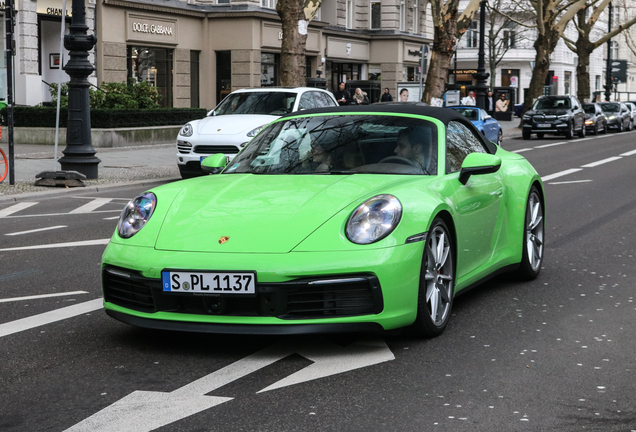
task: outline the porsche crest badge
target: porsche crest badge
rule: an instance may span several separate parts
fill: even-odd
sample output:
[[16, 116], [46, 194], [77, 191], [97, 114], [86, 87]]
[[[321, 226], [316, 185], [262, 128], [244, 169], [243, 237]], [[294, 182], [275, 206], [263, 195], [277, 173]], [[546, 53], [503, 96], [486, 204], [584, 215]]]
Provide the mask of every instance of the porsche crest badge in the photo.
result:
[[228, 241], [230, 237], [226, 236], [222, 236], [219, 240], [218, 242], [219, 244], [223, 244], [227, 242]]

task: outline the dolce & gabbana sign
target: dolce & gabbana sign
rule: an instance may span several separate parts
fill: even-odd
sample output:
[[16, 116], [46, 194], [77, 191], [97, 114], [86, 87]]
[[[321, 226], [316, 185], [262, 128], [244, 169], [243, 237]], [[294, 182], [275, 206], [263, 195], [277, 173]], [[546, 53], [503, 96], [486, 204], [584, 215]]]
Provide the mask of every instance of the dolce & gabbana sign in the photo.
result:
[[177, 44], [178, 24], [177, 19], [166, 19], [147, 16], [131, 13], [127, 13], [127, 41], [153, 42], [160, 43]]

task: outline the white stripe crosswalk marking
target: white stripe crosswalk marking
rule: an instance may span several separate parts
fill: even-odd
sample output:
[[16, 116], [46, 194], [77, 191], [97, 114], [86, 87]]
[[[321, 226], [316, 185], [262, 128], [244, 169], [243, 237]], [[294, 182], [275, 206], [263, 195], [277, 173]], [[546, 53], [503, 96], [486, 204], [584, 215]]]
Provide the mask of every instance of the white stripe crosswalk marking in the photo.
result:
[[96, 198], [89, 202], [70, 212], [71, 214], [84, 213], [89, 213], [106, 204], [107, 204], [113, 200], [110, 198]]
[[7, 236], [13, 236], [27, 234], [40, 232], [57, 229], [63, 228], [67, 228], [69, 226], [63, 225], [59, 226], [55, 226], [36, 229], [25, 231], [10, 233], [4, 234]]
[[62, 308], [48, 312], [6, 323], [0, 325], [0, 337], [2, 337], [44, 325], [98, 310], [103, 307], [103, 299], [99, 298], [90, 301]]
[[8, 216], [12, 214], [20, 211], [35, 205], [39, 203], [36, 202], [22, 202], [24, 203], [19, 203], [9, 207], [2, 210], [0, 210], [0, 218]]

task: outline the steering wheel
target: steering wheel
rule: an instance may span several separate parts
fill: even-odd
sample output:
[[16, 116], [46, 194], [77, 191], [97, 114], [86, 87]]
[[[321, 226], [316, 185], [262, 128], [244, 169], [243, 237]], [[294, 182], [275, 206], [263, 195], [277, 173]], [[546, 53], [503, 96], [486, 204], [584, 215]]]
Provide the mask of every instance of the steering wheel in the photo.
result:
[[378, 163], [398, 163], [413, 166], [411, 167], [419, 168], [423, 168], [420, 166], [415, 162], [409, 159], [403, 157], [397, 156], [388, 156], [379, 161]]

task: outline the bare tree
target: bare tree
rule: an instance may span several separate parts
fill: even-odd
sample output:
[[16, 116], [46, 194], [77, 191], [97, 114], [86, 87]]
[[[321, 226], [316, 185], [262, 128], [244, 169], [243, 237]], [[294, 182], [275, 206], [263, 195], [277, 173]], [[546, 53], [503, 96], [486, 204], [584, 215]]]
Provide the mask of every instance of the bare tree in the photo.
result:
[[457, 42], [466, 31], [470, 25], [476, 12], [479, 8], [480, 0], [471, 0], [460, 15], [458, 11], [459, 0], [430, 0], [434, 31], [434, 38], [424, 90], [421, 101], [431, 104], [432, 98], [442, 99], [446, 88], [451, 59], [456, 52]]
[[278, 0], [276, 6], [276, 10], [282, 22], [282, 40], [280, 70], [280, 81], [282, 86], [304, 86], [306, 83], [306, 61], [305, 54], [308, 24], [315, 16], [321, 5], [322, 0]]
[[[510, 9], [510, 2], [507, 0], [493, 0], [487, 4], [488, 15], [486, 23], [486, 29], [487, 33], [485, 41], [487, 52], [487, 61], [490, 72], [490, 87], [494, 88], [496, 84], [496, 70], [506, 54], [511, 49], [516, 48], [519, 43], [528, 39], [527, 34], [529, 31], [527, 27], [519, 26], [516, 22], [499, 12], [500, 11]], [[527, 12], [520, 11], [513, 14], [518, 19], [522, 19], [525, 14], [527, 19]]]
[[588, 0], [584, 7], [577, 11], [576, 15], [573, 22], [577, 29], [578, 37], [575, 42], [562, 35], [562, 37], [569, 48], [578, 55], [577, 76], [578, 92], [577, 96], [581, 102], [590, 100], [590, 87], [589, 68], [590, 56], [593, 51], [603, 45], [609, 40], [630, 27], [636, 23], [636, 17], [618, 26], [594, 42], [590, 40], [591, 34], [601, 14], [607, 7], [611, 0]]

